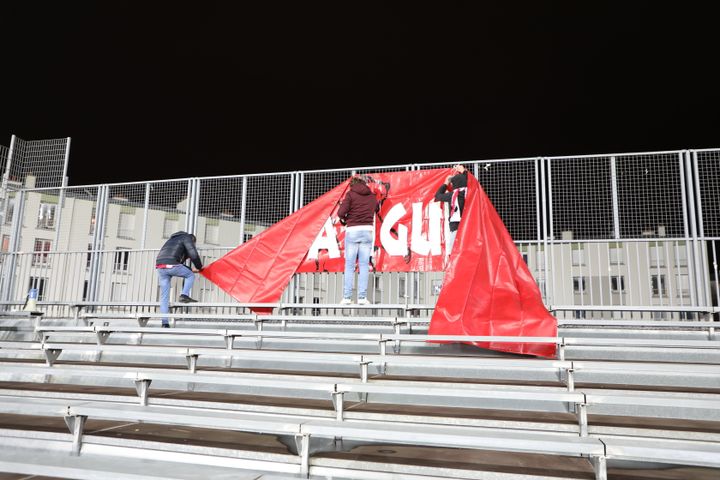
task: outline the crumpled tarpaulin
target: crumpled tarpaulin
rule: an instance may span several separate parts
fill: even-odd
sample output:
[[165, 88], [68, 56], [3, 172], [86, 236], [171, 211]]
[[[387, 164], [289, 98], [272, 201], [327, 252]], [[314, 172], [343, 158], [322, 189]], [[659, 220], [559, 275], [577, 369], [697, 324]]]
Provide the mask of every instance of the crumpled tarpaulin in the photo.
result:
[[[443, 287], [432, 315], [428, 335], [513, 336], [557, 337], [557, 321], [544, 306], [539, 288], [505, 226], [494, 207], [475, 177], [469, 174], [465, 206], [449, 262], [446, 268]], [[482, 348], [501, 351], [547, 357], [555, 357], [556, 344], [466, 342]]]
[[[309, 204], [229, 252], [203, 269], [200, 273], [241, 303], [277, 303], [289, 282], [327, 218], [342, 198], [349, 185], [349, 181], [345, 181]], [[272, 313], [272, 309], [264, 308], [253, 308], [254, 313]]]
[[[468, 173], [468, 189], [463, 216], [452, 253], [446, 266], [443, 286], [431, 320], [429, 333], [441, 335], [513, 336], [557, 337], [557, 321], [544, 306], [539, 289], [497, 212], [474, 176]], [[231, 251], [202, 270], [201, 274], [241, 303], [277, 303], [295, 272], [328, 271], [342, 272], [344, 268], [344, 227], [331, 221], [350, 184], [347, 180], [322, 196]], [[371, 188], [382, 201], [380, 211], [376, 218], [376, 244], [373, 255], [372, 271], [441, 271], [445, 262], [444, 239], [446, 231], [445, 209], [435, 209], [434, 192], [450, 173], [449, 169], [431, 169], [409, 172], [382, 172], [368, 176]], [[467, 342], [482, 348], [516, 353], [550, 357], [555, 355], [555, 344]], [[318, 258], [309, 257], [308, 252], [314, 241], [322, 236], [326, 245], [332, 245], [336, 256], [330, 259], [326, 250], [319, 251]], [[268, 308], [252, 308], [256, 313], [272, 313]], [[393, 224], [381, 228], [385, 218], [392, 219]], [[410, 243], [401, 248], [403, 237]]]

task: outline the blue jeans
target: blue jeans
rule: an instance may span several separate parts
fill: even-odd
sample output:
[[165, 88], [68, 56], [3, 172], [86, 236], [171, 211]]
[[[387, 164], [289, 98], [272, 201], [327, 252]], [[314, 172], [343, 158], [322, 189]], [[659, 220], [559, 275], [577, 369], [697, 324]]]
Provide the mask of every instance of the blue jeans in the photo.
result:
[[351, 299], [354, 286], [354, 276], [356, 260], [358, 265], [358, 284], [357, 295], [358, 299], [367, 298], [367, 289], [369, 270], [369, 264], [373, 243], [373, 232], [369, 230], [348, 230], [345, 235], [345, 264], [343, 298]]
[[[169, 313], [169, 297], [172, 277], [181, 277], [185, 279], [182, 289], [182, 294], [189, 296], [195, 279], [195, 275], [190, 268], [184, 265], [178, 265], [171, 268], [157, 268], [156, 271], [158, 275], [160, 290], [160, 313], [165, 314]], [[162, 317], [162, 324], [169, 324], [168, 317]]]

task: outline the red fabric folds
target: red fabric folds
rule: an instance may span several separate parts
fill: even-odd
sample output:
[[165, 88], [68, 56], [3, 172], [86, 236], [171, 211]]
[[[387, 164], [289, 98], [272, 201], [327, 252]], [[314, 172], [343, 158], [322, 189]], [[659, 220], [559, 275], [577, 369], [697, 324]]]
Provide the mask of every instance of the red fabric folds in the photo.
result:
[[[557, 337], [557, 321], [544, 306], [538, 286], [494, 207], [475, 177], [468, 173], [468, 187], [464, 211], [451, 256], [445, 267], [444, 282], [430, 323], [429, 334], [446, 335]], [[277, 303], [295, 272], [342, 272], [344, 268], [344, 226], [331, 221], [350, 183], [346, 181], [330, 191], [207, 266], [201, 273], [241, 303]], [[450, 173], [450, 169], [432, 169], [408, 172], [385, 172], [365, 176], [381, 203], [375, 226], [376, 239], [371, 268], [375, 271], [441, 271], [445, 262], [444, 238], [447, 232], [447, 212], [434, 201], [434, 193]], [[467, 342], [486, 349], [547, 357], [555, 356], [555, 344]], [[253, 308], [256, 313], [271, 313], [270, 308]]]
[[[557, 337], [557, 321], [545, 307], [538, 287], [505, 226], [489, 199], [475, 177], [468, 174], [468, 191], [462, 218], [453, 249], [445, 273], [444, 284], [432, 317], [428, 333], [434, 335], [515, 336]], [[466, 342], [480, 347], [493, 350], [547, 357], [555, 357], [556, 344]]]
[[[202, 270], [201, 274], [238, 301], [244, 303], [273, 303], [278, 302], [287, 285], [308, 251], [309, 247], [325, 222], [344, 195], [350, 182], [346, 181], [307, 205], [231, 251]], [[253, 308], [253, 312], [268, 314], [273, 312], [269, 308]]]

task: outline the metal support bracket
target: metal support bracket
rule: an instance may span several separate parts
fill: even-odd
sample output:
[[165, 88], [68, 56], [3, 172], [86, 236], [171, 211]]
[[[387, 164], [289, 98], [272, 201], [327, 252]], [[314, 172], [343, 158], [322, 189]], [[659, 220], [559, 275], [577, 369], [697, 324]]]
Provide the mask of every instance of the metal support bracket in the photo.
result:
[[199, 355], [195, 353], [188, 353], [186, 356], [188, 367], [191, 373], [196, 373], [197, 364], [198, 358]]
[[45, 356], [46, 358], [46, 362], [47, 366], [52, 367], [54, 363], [62, 352], [62, 349], [56, 349], [52, 348], [54, 349], [44, 349]]
[[68, 427], [73, 438], [71, 454], [74, 456], [79, 456], [82, 446], [82, 437], [85, 423], [87, 419], [87, 416], [79, 415], [72, 415], [68, 410], [68, 414], [64, 418], [65, 422]]
[[333, 404], [335, 409], [336, 415], [336, 421], [344, 421], [343, 414], [343, 408], [344, 392], [340, 392], [336, 391], [337, 392], [332, 392], [333, 400]]
[[139, 378], [135, 380], [135, 385], [137, 393], [139, 397], [141, 407], [142, 406], [148, 406], [148, 397], [149, 387], [152, 381], [151, 379], [147, 378]]

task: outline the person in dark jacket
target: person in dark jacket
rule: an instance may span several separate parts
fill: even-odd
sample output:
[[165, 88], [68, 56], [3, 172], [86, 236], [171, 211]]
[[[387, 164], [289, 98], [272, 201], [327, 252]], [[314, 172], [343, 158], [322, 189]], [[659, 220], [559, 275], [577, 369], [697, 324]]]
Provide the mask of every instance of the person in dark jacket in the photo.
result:
[[[158, 276], [160, 288], [160, 313], [167, 314], [169, 310], [169, 296], [172, 277], [180, 277], [184, 278], [182, 293], [179, 298], [180, 302], [184, 303], [197, 302], [189, 296], [195, 279], [195, 273], [203, 269], [202, 262], [195, 247], [196, 241], [195, 235], [182, 231], [172, 234], [160, 250], [156, 258], [156, 271]], [[167, 317], [162, 317], [162, 328], [169, 328], [169, 322]], [[189, 268], [185, 263], [189, 257], [195, 268]]]
[[377, 199], [361, 176], [353, 176], [350, 181], [350, 187], [339, 208], [337, 214], [340, 222], [346, 226], [345, 235], [345, 263], [343, 297], [341, 304], [350, 304], [354, 286], [356, 262], [358, 266], [357, 303], [361, 305], [368, 304], [367, 291], [370, 258], [374, 241], [374, 218], [379, 206]]
[[453, 168], [453, 174], [448, 176], [444, 184], [440, 186], [435, 194], [435, 200], [449, 203], [449, 234], [445, 244], [446, 257], [450, 255], [459, 226], [464, 206], [467, 187], [467, 178], [468, 172], [463, 165], [455, 165]]

